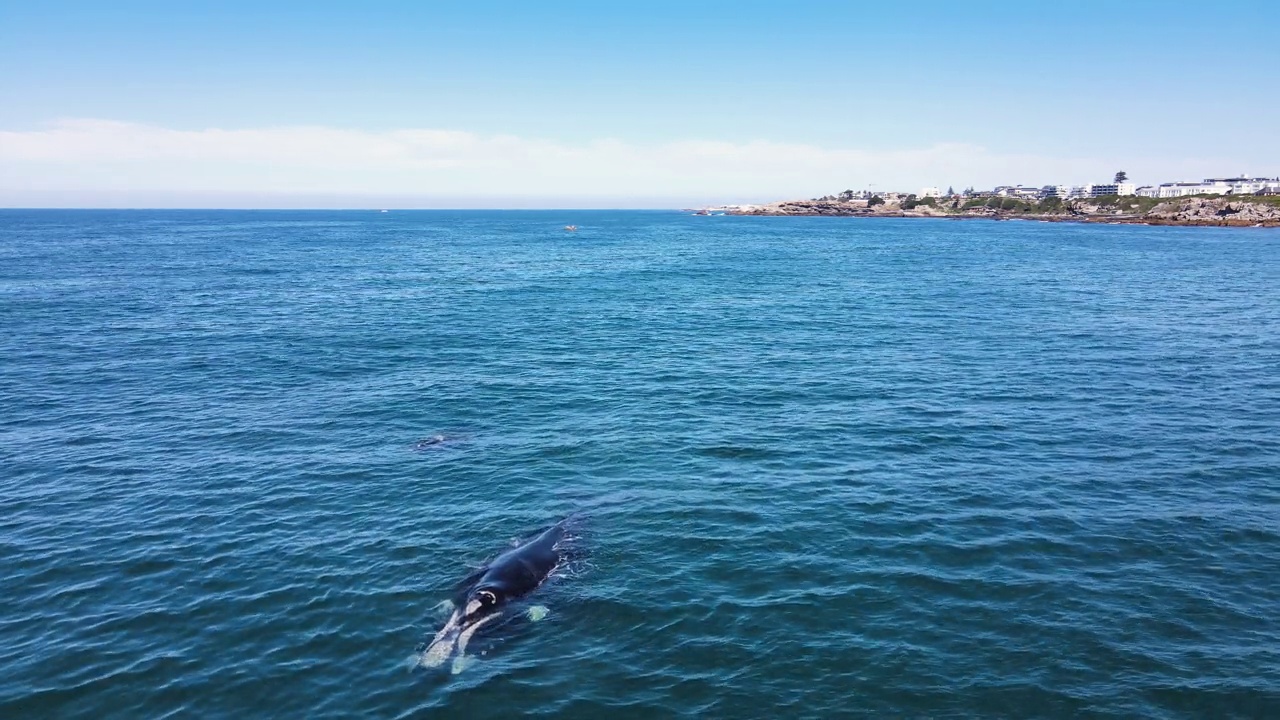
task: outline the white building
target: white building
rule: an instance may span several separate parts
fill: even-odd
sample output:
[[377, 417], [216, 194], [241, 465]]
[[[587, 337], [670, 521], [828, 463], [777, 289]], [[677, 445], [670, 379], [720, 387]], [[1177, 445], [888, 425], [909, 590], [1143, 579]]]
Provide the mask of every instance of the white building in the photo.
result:
[[1187, 182], [1165, 183], [1156, 188], [1158, 198], [1171, 198], [1198, 195], [1254, 194], [1269, 190], [1280, 190], [1280, 179], [1272, 178], [1251, 178], [1244, 176], [1228, 178], [1208, 178], [1199, 183]]
[[1173, 198], [1197, 195], [1218, 195], [1225, 194], [1230, 191], [1231, 186], [1226, 184], [1182, 182], [1175, 182], [1171, 183], [1164, 183], [1157, 187], [1157, 198]]
[[927, 188], [922, 188], [917, 197], [920, 199], [929, 198], [937, 198], [941, 197], [941, 191], [936, 187], [925, 187]]
[[1251, 178], [1247, 176], [1229, 178], [1209, 178], [1204, 180], [1203, 184], [1215, 187], [1227, 187], [1231, 194], [1254, 194], [1269, 189], [1280, 188], [1280, 179], [1272, 178]]
[[1024, 200], [1033, 199], [1039, 199], [1042, 195], [1042, 189], [1034, 187], [1025, 187], [1018, 185], [1016, 186], [997, 186], [994, 191], [996, 195], [1003, 197], [1011, 197]]
[[1073, 197], [1081, 197], [1088, 194], [1082, 192], [1082, 188], [1069, 186], [1069, 184], [1046, 184], [1041, 191], [1041, 196], [1046, 197], [1061, 197], [1062, 200], [1069, 200]]
[[1138, 187], [1135, 194], [1140, 197], [1145, 197], [1154, 198], [1158, 197], [1158, 188], [1151, 186]]
[[1088, 197], [1095, 197], [1116, 195], [1119, 196], [1131, 196], [1136, 194], [1137, 187], [1134, 183], [1121, 182], [1119, 183], [1114, 183], [1092, 184], [1088, 186]]

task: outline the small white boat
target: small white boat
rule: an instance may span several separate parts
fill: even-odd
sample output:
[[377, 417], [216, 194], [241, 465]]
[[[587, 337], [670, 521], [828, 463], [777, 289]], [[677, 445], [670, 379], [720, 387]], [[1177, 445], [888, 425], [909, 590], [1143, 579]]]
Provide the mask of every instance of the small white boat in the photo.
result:
[[568, 225], [564, 227], [564, 231], [575, 232], [579, 229], [576, 225]]

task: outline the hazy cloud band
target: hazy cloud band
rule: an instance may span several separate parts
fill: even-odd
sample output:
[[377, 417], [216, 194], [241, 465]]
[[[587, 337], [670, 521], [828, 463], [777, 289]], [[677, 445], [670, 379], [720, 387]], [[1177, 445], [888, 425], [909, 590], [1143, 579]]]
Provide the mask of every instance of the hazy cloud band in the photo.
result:
[[198, 207], [215, 198], [235, 198], [238, 206], [273, 206], [285, 197], [393, 198], [427, 207], [449, 198], [455, 206], [473, 205], [514, 206], [596, 198], [702, 201], [757, 201], [808, 196], [861, 188], [916, 190], [923, 186], [1070, 183], [1106, 180], [1114, 170], [1125, 169], [1136, 181], [1149, 183], [1232, 171], [1214, 160], [1064, 158], [995, 152], [973, 144], [949, 143], [914, 149], [882, 150], [825, 147], [762, 140], [740, 143], [697, 140], [644, 144], [606, 138], [583, 143], [434, 129], [360, 130], [313, 126], [185, 130], [97, 119], [69, 119], [34, 130], [0, 131], [0, 203], [13, 205], [23, 198], [56, 197], [66, 205], [80, 195], [86, 204], [130, 205], [130, 198], [161, 197]]

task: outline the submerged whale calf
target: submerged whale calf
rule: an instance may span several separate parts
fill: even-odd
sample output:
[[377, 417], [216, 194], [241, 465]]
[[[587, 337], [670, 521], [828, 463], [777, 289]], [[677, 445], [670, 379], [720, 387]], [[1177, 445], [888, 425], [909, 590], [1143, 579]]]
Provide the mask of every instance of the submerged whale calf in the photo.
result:
[[437, 434], [430, 437], [420, 440], [414, 444], [413, 449], [420, 451], [445, 443], [449, 438], [442, 434]]
[[[466, 649], [473, 635], [482, 627], [503, 617], [511, 602], [527, 595], [540, 586], [550, 575], [567, 561], [566, 546], [566, 518], [530, 539], [501, 554], [463, 580], [452, 604], [454, 609], [445, 625], [439, 630], [425, 650], [415, 657], [415, 666], [438, 667], [453, 656], [453, 672], [460, 672], [466, 664]], [[546, 608], [531, 608], [529, 617], [536, 620], [545, 615]]]

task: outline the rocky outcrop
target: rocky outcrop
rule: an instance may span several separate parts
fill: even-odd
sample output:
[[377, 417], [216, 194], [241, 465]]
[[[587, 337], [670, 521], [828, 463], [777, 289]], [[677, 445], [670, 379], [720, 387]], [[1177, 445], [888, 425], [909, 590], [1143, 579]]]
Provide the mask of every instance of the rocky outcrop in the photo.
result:
[[1149, 199], [1139, 208], [1136, 199], [1130, 204], [1108, 203], [1104, 201], [1076, 200], [1056, 208], [1051, 212], [1036, 212], [1028, 209], [1005, 210], [982, 206], [964, 209], [953, 207], [944, 202], [941, 206], [917, 205], [908, 210], [891, 203], [868, 207], [864, 201], [810, 200], [793, 200], [746, 208], [730, 213], [744, 215], [789, 216], [915, 217], [981, 218], [996, 219], [1029, 219], [1058, 221], [1126, 223], [1165, 225], [1280, 227], [1280, 204], [1267, 198], [1200, 198], [1174, 199], [1151, 206]]
[[886, 211], [887, 205], [880, 205], [868, 208], [864, 201], [853, 202], [818, 200], [795, 200], [768, 204], [732, 213], [744, 215], [791, 216], [902, 216], [896, 205], [892, 206], [892, 211]]
[[1249, 226], [1280, 226], [1280, 205], [1256, 202], [1245, 199], [1213, 198], [1187, 198], [1162, 203], [1153, 208], [1143, 216], [1142, 220], [1152, 224]]
[[1115, 216], [1121, 216], [1134, 214], [1127, 212], [1123, 209], [1113, 206], [1090, 202], [1086, 200], [1077, 200], [1069, 203], [1064, 209], [1066, 213], [1074, 215], [1080, 215], [1090, 217], [1106, 217], [1111, 220]]

